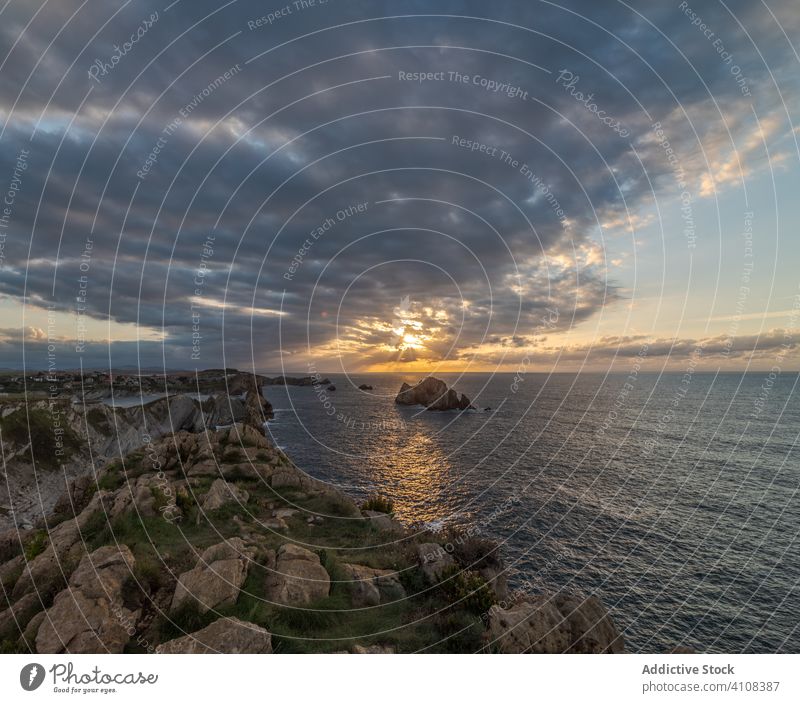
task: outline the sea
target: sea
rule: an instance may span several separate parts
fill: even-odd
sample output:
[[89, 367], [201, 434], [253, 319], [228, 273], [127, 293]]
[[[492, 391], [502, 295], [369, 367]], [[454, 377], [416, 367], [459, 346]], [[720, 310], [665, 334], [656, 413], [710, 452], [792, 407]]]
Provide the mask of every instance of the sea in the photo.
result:
[[631, 652], [667, 652], [680, 645], [704, 652], [800, 652], [800, 557], [798, 547], [800, 524], [800, 391], [797, 373], [696, 373], [681, 374], [436, 374], [471, 399], [476, 410], [437, 412], [394, 404], [402, 382], [417, 383], [417, 374], [329, 374], [334, 388], [269, 386], [264, 390], [276, 412], [266, 431], [302, 470], [358, 498], [379, 494], [392, 498], [399, 520], [436, 530], [448, 525], [469, 528], [501, 542], [512, 587], [535, 593], [564, 590], [597, 595], [611, 612]]

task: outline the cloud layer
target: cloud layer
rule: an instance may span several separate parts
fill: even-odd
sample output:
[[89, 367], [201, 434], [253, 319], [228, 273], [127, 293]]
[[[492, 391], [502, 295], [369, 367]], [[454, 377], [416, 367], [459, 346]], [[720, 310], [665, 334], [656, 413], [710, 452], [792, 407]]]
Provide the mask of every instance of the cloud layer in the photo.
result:
[[[107, 2], [98, 6], [63, 0], [57, 3], [11, 3], [2, 13], [0, 180], [12, 183], [22, 148], [31, 151], [17, 184], [5, 233], [0, 291], [7, 301], [56, 312], [62, 368], [79, 362], [64, 321], [80, 317], [141, 326], [148, 340], [94, 340], [84, 364], [195, 367], [238, 365], [267, 369], [347, 365], [377, 367], [387, 363], [451, 359], [484, 363], [541, 353], [541, 317], [559, 311], [549, 335], [575, 328], [629, 297], [606, 243], [638, 230], [658, 203], [677, 210], [684, 191], [692, 202], [713, 197], [782, 159], [796, 158], [797, 60], [782, 32], [797, 37], [798, 21], [792, 2], [737, 2], [705, 9], [709, 39], [682, 7], [598, 3], [440, 2], [327, 2], [303, 9], [291, 2], [276, 18], [257, 2]], [[22, 366], [21, 335], [7, 333], [0, 344], [0, 364]], [[42, 336], [27, 332], [28, 365], [42, 365]], [[597, 341], [611, 350], [637, 344], [636, 340]], [[674, 355], [694, 341], [665, 342]]]

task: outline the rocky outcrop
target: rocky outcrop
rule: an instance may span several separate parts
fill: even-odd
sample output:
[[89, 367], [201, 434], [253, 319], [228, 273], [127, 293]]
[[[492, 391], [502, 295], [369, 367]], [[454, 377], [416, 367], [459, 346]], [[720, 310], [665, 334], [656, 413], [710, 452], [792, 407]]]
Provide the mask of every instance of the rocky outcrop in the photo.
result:
[[432, 584], [438, 583], [441, 579], [444, 573], [456, 565], [455, 559], [450, 554], [446, 552], [442, 546], [436, 543], [426, 543], [417, 545], [416, 550], [420, 569], [428, 582]]
[[81, 540], [81, 530], [85, 528], [96, 511], [100, 510], [104, 499], [111, 495], [103, 490], [94, 495], [89, 505], [77, 517], [66, 520], [51, 529], [47, 535], [46, 545], [43, 551], [28, 562], [14, 586], [12, 593], [12, 600], [16, 600], [28, 593], [35, 591], [42, 595], [51, 595], [65, 586], [68, 578], [84, 553], [84, 546]]
[[135, 616], [126, 608], [123, 599], [123, 585], [130, 578], [134, 564], [134, 558], [129, 548], [123, 545], [102, 547], [83, 558], [69, 581], [69, 587], [57, 595], [40, 626], [36, 638], [36, 650], [40, 653], [121, 653], [130, 637], [126, 623]]
[[[201, 402], [202, 418], [199, 414], [196, 419], [202, 421], [203, 426], [213, 430], [218, 427], [227, 426], [243, 420], [246, 414], [245, 402], [242, 398], [225, 394], [216, 394]], [[193, 422], [191, 428], [185, 428], [196, 432], [197, 423]]]
[[358, 564], [342, 564], [342, 568], [346, 576], [350, 581], [350, 587], [353, 607], [369, 607], [401, 599], [407, 596], [396, 571], [376, 569]]
[[41, 600], [38, 594], [34, 593], [28, 593], [11, 606], [0, 612], [0, 641], [13, 638], [19, 635], [31, 618], [44, 609]]
[[[235, 382], [245, 396], [202, 403], [179, 396], [137, 409], [102, 409], [92, 416], [99, 436], [102, 425], [121, 427], [122, 446], [136, 446], [123, 460], [74, 479], [68, 471], [52, 474], [62, 494], [48, 520], [28, 529], [0, 534], [0, 593], [0, 642], [4, 651], [85, 652], [153, 651], [183, 653], [218, 652], [266, 653], [272, 651], [271, 627], [274, 621], [316, 640], [316, 647], [370, 653], [418, 648], [475, 651], [475, 638], [462, 639], [452, 628], [496, 600], [506, 600], [505, 572], [495, 544], [475, 537], [407, 530], [389, 513], [365, 509], [382, 505], [372, 499], [359, 506], [335, 488], [305, 474], [265, 437], [261, 423], [268, 410], [246, 377]], [[486, 611], [487, 650], [496, 651], [622, 651], [622, 640], [599, 601], [560, 594], [549, 599], [518, 597], [507, 608]], [[379, 639], [362, 628], [374, 607], [381, 627], [388, 611], [398, 624], [423, 623], [410, 637], [391, 626]], [[181, 428], [138, 447], [143, 437], [131, 429], [149, 412], [148, 428], [168, 427], [170, 413]], [[466, 584], [480, 584], [476, 572], [495, 590], [469, 602], [457, 594], [457, 571], [467, 572]], [[202, 614], [204, 624], [235, 604], [253, 623], [226, 617], [198, 630], [196, 609]], [[281, 620], [282, 605], [297, 609], [321, 608], [326, 616]], [[341, 560], [372, 544], [378, 568]], [[230, 407], [249, 415], [223, 428], [206, 428], [210, 420], [228, 420], [222, 413]], [[246, 582], [267, 605], [251, 608], [241, 597]], [[354, 633], [348, 643], [324, 645], [333, 631]], [[164, 633], [177, 626], [182, 637], [162, 643]], [[319, 554], [298, 545], [309, 542], [326, 546]], [[419, 589], [413, 577], [417, 568], [429, 586]], [[288, 637], [280, 642], [283, 650], [301, 649]], [[211, 533], [227, 540], [206, 549]], [[341, 608], [340, 596], [345, 596], [355, 615]], [[115, 543], [135, 543], [136, 564], [131, 550]], [[407, 596], [402, 584], [414, 584], [413, 598]]]
[[504, 653], [620, 653], [624, 651], [624, 641], [614, 625], [608, 613], [596, 597], [579, 598], [562, 594], [554, 596], [540, 596], [517, 603], [507, 610], [494, 606], [489, 613], [486, 637], [489, 647]]
[[444, 382], [433, 377], [427, 377], [412, 387], [404, 382], [395, 400], [398, 405], [420, 405], [431, 411], [440, 411], [473, 409], [471, 402], [465, 395], [459, 395], [455, 390], [448, 388]]
[[238, 537], [208, 548], [201, 554], [196, 566], [191, 570], [180, 575], [170, 606], [170, 612], [175, 613], [187, 605], [196, 608], [201, 614], [217, 608], [235, 604], [238, 599], [241, 587], [246, 578], [253, 553]]
[[[91, 468], [101, 469], [112, 461], [144, 447], [143, 427], [154, 442], [162, 438], [172, 439], [182, 432], [200, 435], [240, 423], [249, 426], [263, 437], [263, 423], [273, 417], [272, 405], [262, 396], [260, 378], [245, 374], [234, 374], [233, 381], [244, 397], [218, 393], [201, 402], [185, 394], [177, 394], [129, 407], [112, 407], [104, 403], [75, 403], [61, 401], [59, 421], [72, 439], [73, 450], [59, 461], [59, 471], [41, 470], [34, 472], [31, 464], [30, 439], [27, 432], [10, 435], [20, 441], [12, 441], [7, 433], [3, 434], [5, 459], [0, 482], [0, 530], [14, 527], [10, 509], [13, 504], [16, 524], [22, 527], [32, 526], [46, 514], [75, 516], [88, 501], [95, 486], [95, 477], [90, 474]], [[4, 409], [5, 414], [30, 410], [36, 418], [50, 411], [46, 401], [36, 401], [25, 408], [25, 403], [16, 403]], [[35, 475], [38, 490], [32, 490]], [[43, 460], [37, 459], [40, 470]]]
[[310, 604], [328, 596], [330, 592], [330, 576], [321, 564], [318, 556], [306, 549], [294, 544], [284, 544], [278, 549], [275, 567], [268, 575], [266, 581], [266, 593], [269, 600], [276, 603], [298, 606]]
[[157, 654], [206, 654], [211, 653], [234, 654], [272, 654], [271, 634], [266, 630], [254, 624], [234, 618], [221, 618], [200, 631], [167, 642], [155, 648]]
[[202, 503], [203, 510], [216, 510], [230, 503], [239, 504], [244, 504], [249, 500], [249, 495], [247, 491], [236, 486], [221, 479], [216, 479], [212, 484]]

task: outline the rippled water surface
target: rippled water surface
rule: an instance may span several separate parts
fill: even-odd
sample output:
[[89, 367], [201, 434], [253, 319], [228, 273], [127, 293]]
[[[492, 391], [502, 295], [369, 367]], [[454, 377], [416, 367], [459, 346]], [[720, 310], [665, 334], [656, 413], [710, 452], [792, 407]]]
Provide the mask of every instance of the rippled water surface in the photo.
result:
[[[473, 399], [480, 412], [434, 413], [395, 405], [393, 399], [403, 381], [416, 382], [419, 377], [397, 375], [329, 376], [338, 388], [334, 393], [310, 387], [267, 387], [266, 394], [277, 411], [268, 431], [301, 468], [358, 496], [379, 492], [393, 497], [399, 516], [407, 521], [442, 521], [479, 525], [483, 533], [504, 541], [506, 561], [513, 567], [512, 583], [542, 590], [555, 585], [596, 593], [611, 608], [633, 651], [663, 651], [682, 643], [706, 651], [800, 652], [798, 531], [800, 519], [797, 490], [800, 477], [798, 375], [782, 375], [770, 386], [767, 374], [640, 376], [631, 383], [624, 375], [527, 375], [514, 392], [512, 375], [440, 376]], [[374, 386], [371, 392], [356, 389], [362, 382]]]

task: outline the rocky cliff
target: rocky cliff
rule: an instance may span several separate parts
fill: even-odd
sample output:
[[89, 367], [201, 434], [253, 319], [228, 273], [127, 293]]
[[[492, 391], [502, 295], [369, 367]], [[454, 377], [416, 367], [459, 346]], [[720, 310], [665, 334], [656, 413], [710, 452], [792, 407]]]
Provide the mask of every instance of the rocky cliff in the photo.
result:
[[[534, 595], [509, 592], [497, 544], [463, 533], [436, 534], [404, 527], [388, 513], [362, 509], [349, 497], [302, 472], [264, 436], [261, 425], [266, 409], [252, 394], [244, 402], [244, 420], [223, 428], [196, 431], [198, 416], [184, 400], [172, 409], [176, 428], [159, 439], [152, 438], [102, 469], [75, 477], [39, 526], [0, 533], [0, 641], [3, 651], [47, 653], [146, 652], [170, 653], [375, 652], [620, 652], [623, 640], [598, 599], [560, 593]], [[374, 500], [363, 506], [391, 510], [391, 502]], [[132, 433], [140, 417], [123, 413]], [[157, 418], [147, 416], [147, 432]]]
[[73, 403], [66, 400], [5, 403], [0, 411], [0, 433], [5, 461], [0, 471], [0, 530], [15, 524], [28, 527], [48, 512], [65, 489], [65, 483], [104, 467], [109, 461], [122, 458], [153, 440], [183, 430], [195, 433], [244, 421], [259, 427], [272, 417], [272, 408], [250, 376], [237, 387], [241, 395], [215, 394], [202, 402], [180, 394], [132, 407], [114, 407], [101, 403]]

